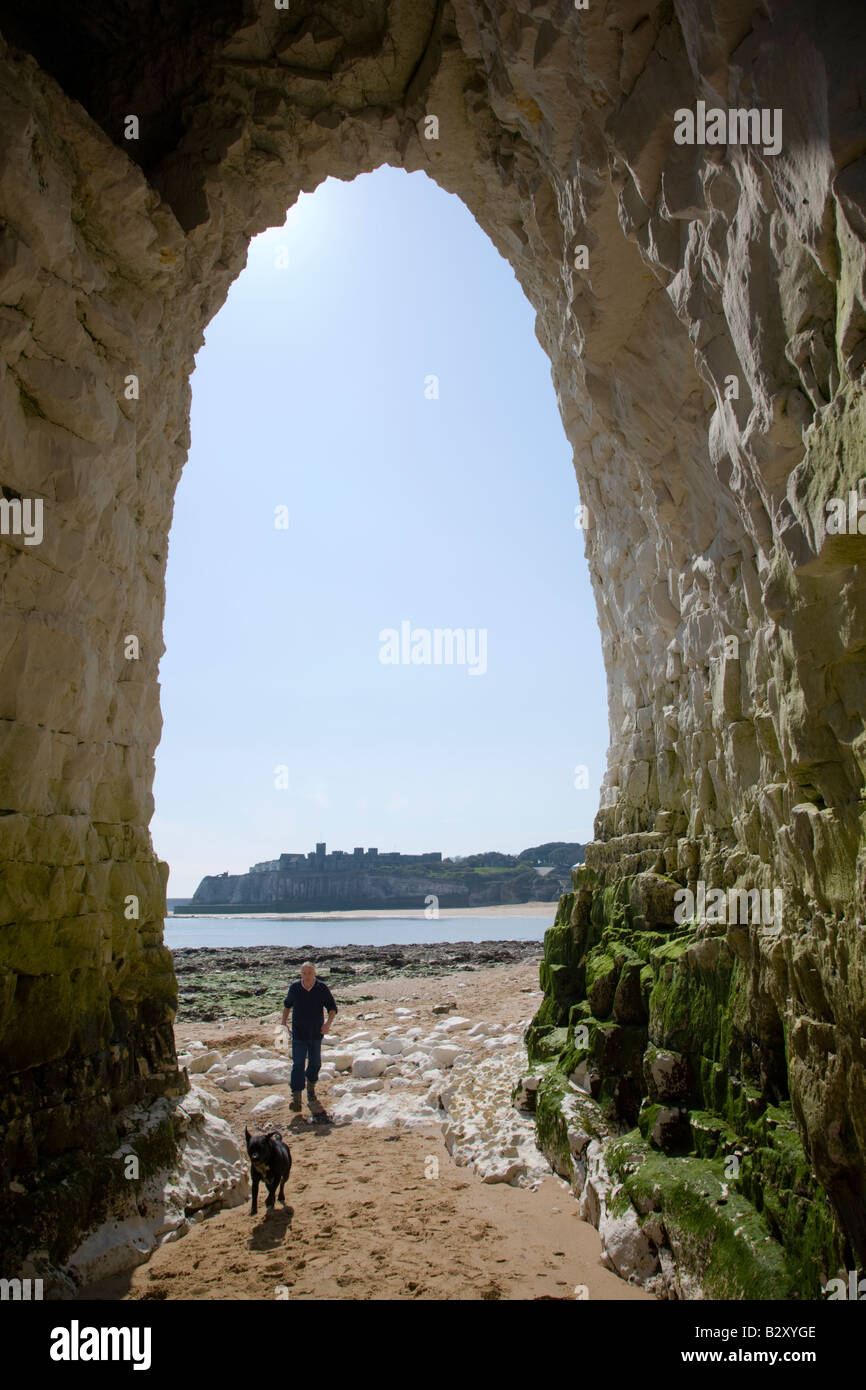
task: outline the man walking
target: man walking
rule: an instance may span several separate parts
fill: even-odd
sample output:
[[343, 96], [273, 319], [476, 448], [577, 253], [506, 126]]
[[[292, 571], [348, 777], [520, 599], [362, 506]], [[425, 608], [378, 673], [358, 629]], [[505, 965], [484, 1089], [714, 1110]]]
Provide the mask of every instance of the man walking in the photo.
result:
[[[302, 1107], [302, 1094], [306, 1070], [307, 1099], [312, 1114], [323, 1114], [323, 1108], [315, 1093], [315, 1085], [320, 1073], [322, 1038], [330, 1029], [337, 1012], [337, 1006], [327, 985], [317, 978], [315, 966], [309, 961], [302, 963], [299, 979], [290, 984], [284, 1003], [282, 1024], [285, 1028], [290, 1012], [292, 1016], [292, 1068], [290, 1084], [292, 1092], [291, 1111], [300, 1112]], [[323, 1022], [323, 1011], [327, 1011], [327, 1020]]]

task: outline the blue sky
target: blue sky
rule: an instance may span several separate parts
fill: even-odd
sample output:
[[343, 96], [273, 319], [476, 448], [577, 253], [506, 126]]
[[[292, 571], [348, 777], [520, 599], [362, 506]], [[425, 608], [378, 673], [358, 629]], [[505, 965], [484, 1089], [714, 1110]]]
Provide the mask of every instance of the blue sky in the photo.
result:
[[[578, 492], [545, 356], [534, 335], [534, 314], [514, 275], [460, 201], [420, 174], [384, 168], [346, 183], [331, 179], [289, 211], [285, 226], [258, 236], [223, 308], [210, 325], [193, 374], [192, 446], [176, 498], [168, 561], [165, 654], [160, 665], [164, 730], [156, 758], [154, 845], [171, 867], [170, 896], [189, 896], [205, 873], [243, 872], [252, 862], [326, 841], [330, 847], [466, 854], [494, 848], [510, 852], [550, 839], [590, 839], [608, 735], [601, 648], [580, 533], [573, 524]], [[406, 622], [412, 630], [461, 629], [486, 645], [486, 672], [455, 664], [384, 664], [382, 633]], [[574, 787], [577, 764], [589, 768], [589, 788]], [[426, 397], [432, 375], [439, 377], [439, 399]]]

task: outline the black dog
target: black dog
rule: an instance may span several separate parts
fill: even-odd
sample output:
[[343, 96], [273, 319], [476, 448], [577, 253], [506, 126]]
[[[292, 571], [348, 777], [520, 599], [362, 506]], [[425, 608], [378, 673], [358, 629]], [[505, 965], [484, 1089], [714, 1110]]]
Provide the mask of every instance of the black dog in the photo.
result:
[[251, 1215], [256, 1214], [259, 1183], [263, 1180], [268, 1190], [266, 1207], [271, 1208], [275, 1206], [275, 1194], [279, 1186], [279, 1200], [284, 1203], [284, 1186], [290, 1175], [292, 1160], [289, 1148], [282, 1140], [280, 1132], [252, 1136], [245, 1127], [246, 1148], [251, 1160], [252, 1198]]

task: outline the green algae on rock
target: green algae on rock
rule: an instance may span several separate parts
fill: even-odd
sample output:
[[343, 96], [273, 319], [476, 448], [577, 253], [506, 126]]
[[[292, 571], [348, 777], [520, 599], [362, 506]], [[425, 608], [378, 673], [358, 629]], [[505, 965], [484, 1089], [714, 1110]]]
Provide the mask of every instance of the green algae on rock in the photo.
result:
[[668, 1297], [803, 1299], [819, 1297], [828, 1277], [845, 1264], [845, 1242], [833, 1204], [809, 1164], [788, 1091], [785, 1029], [724, 935], [710, 935], [706, 926], [664, 919], [678, 884], [671, 878], [645, 872], [604, 886], [591, 868], [574, 871], [574, 892], [562, 898], [554, 925], [546, 932], [540, 978], [545, 997], [526, 1034], [538, 1142], [557, 1171], [572, 1183], [583, 1213], [598, 1226], [612, 1266]]

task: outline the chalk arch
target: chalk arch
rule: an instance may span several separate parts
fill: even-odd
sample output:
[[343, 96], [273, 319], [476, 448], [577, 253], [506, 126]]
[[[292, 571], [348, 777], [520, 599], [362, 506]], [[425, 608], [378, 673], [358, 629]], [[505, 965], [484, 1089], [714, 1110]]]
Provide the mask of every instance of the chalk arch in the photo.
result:
[[[134, 21], [123, 6], [84, 5], [52, 30], [44, 4], [12, 5], [0, 54], [7, 152], [0, 182], [5, 497], [44, 497], [48, 530], [40, 547], [2, 536], [0, 660], [3, 1054], [9, 1088], [3, 1116], [10, 1172], [28, 1175], [98, 1149], [108, 1114], [180, 1090], [172, 1038], [173, 972], [160, 938], [166, 876], [149, 842], [166, 543], [174, 490], [188, 447], [189, 373], [204, 331], [244, 263], [248, 242], [329, 175], [348, 179], [384, 164], [424, 171], [461, 199], [511, 265], [536, 313], [589, 521], [585, 535], [608, 675], [611, 747], [589, 864], [597, 887], [628, 880], [632, 913], [644, 922], [657, 878], [786, 888], [785, 924], [774, 939], [725, 937], [745, 1056], [761, 1034], [763, 997], [786, 1028], [791, 1103], [814, 1170], [831, 1194], [844, 1235], [863, 1253], [864, 944], [860, 799], [864, 773], [861, 536], [826, 537], [823, 501], [852, 487], [863, 433], [864, 130], [845, 62], [857, 35], [854, 5], [813, 29], [809, 7], [721, 2], [701, 8], [610, 0], [580, 12], [562, 0], [512, 6], [471, 0], [269, 5], [223, 0], [215, 6], [179, 5], [168, 28], [155, 5]], [[782, 108], [788, 134], [775, 161], [747, 148], [717, 153], [673, 143], [673, 110], [706, 97]], [[11, 1201], [21, 1252], [44, 1232], [44, 1212]], [[91, 1208], [73, 1205], [51, 1252], [61, 1262]], [[141, 659], [124, 659], [123, 638], [138, 635]], [[127, 115], [139, 118], [138, 141], [125, 138]]]

